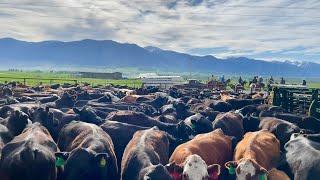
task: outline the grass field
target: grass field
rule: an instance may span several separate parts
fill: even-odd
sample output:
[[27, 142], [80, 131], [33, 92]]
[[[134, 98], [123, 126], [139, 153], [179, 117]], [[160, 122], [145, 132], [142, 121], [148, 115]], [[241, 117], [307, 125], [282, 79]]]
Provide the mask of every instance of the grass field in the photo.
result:
[[[28, 85], [32, 86], [37, 85], [41, 83], [43, 84], [66, 83], [74, 84], [75, 80], [80, 84], [84, 83], [88, 83], [93, 86], [98, 85], [107, 85], [111, 84], [118, 85], [126, 85], [130, 87], [141, 87], [141, 81], [137, 79], [133, 79], [113, 80], [104, 79], [84, 78], [76, 77], [71, 74], [72, 73], [62, 72], [52, 72], [32, 71], [16, 72], [8, 71], [0, 71], [0, 82], [4, 83], [6, 81], [8, 82], [15, 81], [19, 82], [24, 83], [24, 79], [22, 78], [26, 78], [26, 83]], [[34, 78], [32, 79], [27, 79], [28, 78]]]
[[[126, 85], [130, 87], [141, 87], [142, 82], [138, 79], [111, 80], [101, 79], [87, 78], [75, 77], [72, 73], [68, 72], [60, 72], [38, 71], [0, 71], [0, 82], [4, 83], [6, 81], [8, 82], [13, 81], [17, 81], [23, 83], [25, 78], [34, 78], [32, 79], [26, 79], [26, 84], [31, 86], [40, 84], [41, 83], [45, 84], [64, 83], [75, 83], [75, 81], [69, 81], [72, 80], [77, 80], [77, 82], [81, 84], [85, 82], [93, 86], [98, 85], [107, 85], [111, 84], [118, 85]], [[319, 81], [311, 80], [307, 80], [309, 88], [320, 88], [320, 78]], [[297, 84], [301, 83], [302, 80], [294, 79], [286, 79], [287, 83], [290, 84], [292, 83]], [[231, 83], [234, 84], [238, 81], [236, 77], [231, 77]], [[56, 79], [58, 80], [51, 80]], [[249, 79], [244, 79], [247, 80]]]

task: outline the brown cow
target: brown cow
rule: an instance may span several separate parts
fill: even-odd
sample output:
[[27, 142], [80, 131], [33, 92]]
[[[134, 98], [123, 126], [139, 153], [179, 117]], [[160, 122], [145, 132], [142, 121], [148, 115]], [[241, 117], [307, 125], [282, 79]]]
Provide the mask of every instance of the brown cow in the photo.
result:
[[1, 168], [2, 176], [0, 179], [20, 180], [21, 179], [30, 180], [34, 179], [49, 180], [55, 180], [57, 175], [56, 173], [55, 160], [55, 154], [58, 150], [58, 148], [47, 129], [42, 126], [38, 123], [30, 125], [19, 135], [14, 138], [14, 139], [4, 146], [1, 157]]
[[135, 103], [140, 102], [153, 100], [156, 97], [152, 95], [128, 95], [124, 97], [121, 100], [121, 102], [131, 103]]
[[[220, 166], [223, 165], [232, 158], [232, 141], [231, 137], [224, 135], [221, 129], [218, 129], [209, 133], [196, 135], [194, 139], [178, 146], [170, 157], [169, 161], [171, 165], [173, 163], [180, 167], [183, 167], [183, 172], [182, 179], [188, 180], [209, 179], [207, 178], [215, 179], [219, 176], [220, 172]], [[169, 172], [173, 174], [177, 172]], [[207, 170], [207, 165], [209, 166]]]
[[121, 165], [121, 180], [146, 180], [150, 179], [155, 180], [170, 180], [171, 177], [165, 166], [162, 165], [168, 163], [169, 153], [169, 141], [166, 133], [162, 131], [159, 131], [157, 127], [153, 127], [153, 128], [146, 130], [137, 131], [134, 135], [132, 139], [127, 146], [124, 152]]
[[275, 167], [276, 164], [279, 159], [280, 155], [280, 143], [278, 139], [271, 133], [266, 130], [262, 130], [255, 132], [250, 132], [246, 133], [242, 141], [239, 142], [235, 150], [234, 161], [226, 163], [226, 167], [228, 168], [230, 173], [234, 173], [232, 169], [236, 168], [235, 172], [238, 180], [257, 180], [263, 178], [267, 175], [268, 171]]
[[231, 99], [235, 99], [236, 98], [229, 94], [231, 93], [225, 91], [223, 91], [225, 92], [221, 92], [220, 95], [222, 101], [226, 102]]

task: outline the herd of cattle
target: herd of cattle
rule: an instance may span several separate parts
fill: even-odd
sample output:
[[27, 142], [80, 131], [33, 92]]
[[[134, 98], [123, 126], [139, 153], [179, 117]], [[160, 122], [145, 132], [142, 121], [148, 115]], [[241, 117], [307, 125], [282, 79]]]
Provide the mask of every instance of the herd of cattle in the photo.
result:
[[117, 180], [210, 180], [227, 179], [250, 180], [320, 180], [320, 120], [312, 117], [302, 116], [286, 113], [282, 108], [269, 105], [265, 103], [269, 97], [263, 94], [235, 94], [214, 91], [210, 94], [194, 89], [180, 89], [160, 90], [156, 88], [138, 89], [118, 87], [62, 86], [58, 85], [30, 87], [24, 87], [11, 83], [1, 85], [0, 130], [0, 180], [7, 180], [100, 180], [104, 179]]

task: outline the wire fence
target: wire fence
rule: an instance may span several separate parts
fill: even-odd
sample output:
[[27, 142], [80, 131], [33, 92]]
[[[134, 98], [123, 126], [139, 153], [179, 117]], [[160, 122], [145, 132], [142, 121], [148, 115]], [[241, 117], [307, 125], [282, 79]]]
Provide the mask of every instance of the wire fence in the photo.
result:
[[15, 82], [28, 86], [42, 85], [63, 84], [71, 84], [76, 85], [80, 84], [80, 85], [101, 86], [106, 86], [110, 85], [115, 86], [121, 86], [135, 88], [139, 88], [141, 87], [141, 83], [137, 81], [133, 80], [118, 80], [89, 79], [91, 80], [79, 78], [81, 79], [61, 78], [45, 78], [17, 77], [12, 77], [8, 76], [2, 77], [0, 75], [0, 83], [4, 83]]

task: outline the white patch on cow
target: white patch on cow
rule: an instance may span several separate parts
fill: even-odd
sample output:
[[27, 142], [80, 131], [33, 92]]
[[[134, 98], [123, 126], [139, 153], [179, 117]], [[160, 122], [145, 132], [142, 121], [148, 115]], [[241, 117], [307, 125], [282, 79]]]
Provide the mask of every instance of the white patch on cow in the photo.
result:
[[299, 134], [298, 133], [294, 133], [290, 136], [290, 140], [297, 139], [295, 138], [299, 137]]
[[194, 138], [196, 136], [192, 135], [188, 135], [190, 136], [188, 137], [190, 140]]
[[206, 164], [204, 160], [198, 155], [194, 154], [195, 155], [190, 155], [185, 161], [184, 163], [183, 176], [186, 176], [188, 180], [201, 180], [206, 177], [208, 177], [207, 165]]
[[92, 131], [93, 136], [94, 135], [98, 134], [97, 127], [96, 129], [97, 126], [93, 124], [89, 123], [85, 123], [89, 126], [87, 127], [90, 127]]
[[241, 110], [237, 110], [236, 109], [235, 114], [238, 114], [243, 120], [244, 116], [240, 111]]
[[[158, 130], [158, 128], [154, 126], [155, 127], [149, 128], [151, 129], [144, 130], [142, 136], [141, 136], [139, 141], [137, 143], [136, 147], [139, 152], [138, 154], [139, 158], [149, 160], [148, 154], [144, 151], [144, 147], [146, 146], [146, 142], [150, 134], [154, 132], [154, 130]], [[147, 166], [152, 166], [152, 163], [150, 161], [146, 162], [148, 161], [144, 162], [148, 164], [144, 164]]]
[[251, 177], [255, 175], [256, 170], [253, 164], [250, 160], [245, 160], [240, 163], [239, 163], [237, 168], [240, 168], [240, 173], [238, 174], [237, 172], [237, 180], [246, 180], [246, 176], [248, 175], [252, 176]]

